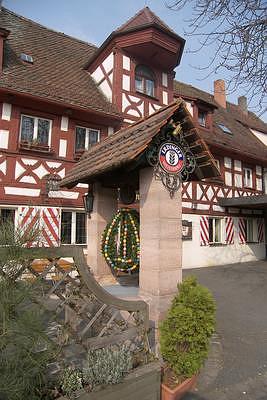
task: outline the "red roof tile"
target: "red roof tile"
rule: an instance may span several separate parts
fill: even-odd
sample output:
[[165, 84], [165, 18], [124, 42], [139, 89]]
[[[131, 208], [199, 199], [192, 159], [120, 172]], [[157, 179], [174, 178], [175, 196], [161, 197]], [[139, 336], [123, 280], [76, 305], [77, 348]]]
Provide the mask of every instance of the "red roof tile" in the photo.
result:
[[143, 27], [147, 25], [156, 25], [164, 29], [169, 31], [173, 34], [177, 35], [176, 33], [155, 14], [151, 11], [149, 7], [145, 7], [139, 11], [131, 18], [118, 28], [117, 28], [115, 32], [127, 32], [130, 30], [135, 29], [139, 27]]
[[[18, 15], [2, 7], [0, 14], [0, 27], [9, 30], [10, 34], [5, 42], [4, 55], [4, 63], [3, 72], [0, 77], [0, 87], [13, 90], [19, 92], [29, 94], [53, 101], [71, 105], [115, 116], [119, 116], [118, 112], [115, 108], [105, 97], [95, 84], [93, 80], [84, 67], [89, 58], [95, 53], [97, 47], [66, 35], [62, 33], [56, 32], [41, 25]], [[27, 64], [20, 59], [20, 53], [25, 53], [33, 57], [33, 64]]]
[[[73, 187], [80, 182], [92, 182], [108, 172], [119, 168], [131, 162], [142, 153], [143, 153], [155, 135], [159, 133], [161, 128], [172, 118], [176, 119], [182, 123], [184, 131], [190, 138], [189, 144], [192, 151], [198, 157], [196, 174], [198, 178], [219, 176], [219, 172], [216, 167], [214, 161], [203, 140], [200, 139], [198, 132], [194, 127], [192, 120], [187, 111], [183, 100], [179, 100], [161, 109], [150, 116], [141, 120], [134, 124], [115, 133], [87, 151], [81, 159], [66, 176], [61, 183], [61, 186]], [[176, 117], [176, 112], [179, 113]]]
[[[267, 133], [267, 125], [252, 112], [248, 112], [248, 115], [244, 114], [237, 105], [227, 102], [226, 109], [222, 107], [214, 100], [214, 96], [204, 91], [187, 84], [175, 81], [174, 85], [176, 96], [180, 96], [184, 98], [190, 98], [210, 104], [217, 107], [214, 109], [213, 124], [213, 128], [212, 132], [200, 128], [200, 132], [202, 136], [209, 145], [219, 146], [225, 149], [226, 152], [231, 151], [242, 154], [252, 159], [258, 159], [267, 164], [267, 148], [263, 143], [259, 141], [251, 131], [251, 129], [255, 129], [265, 133]], [[223, 132], [218, 125], [219, 122], [229, 128], [232, 134], [228, 134]]]

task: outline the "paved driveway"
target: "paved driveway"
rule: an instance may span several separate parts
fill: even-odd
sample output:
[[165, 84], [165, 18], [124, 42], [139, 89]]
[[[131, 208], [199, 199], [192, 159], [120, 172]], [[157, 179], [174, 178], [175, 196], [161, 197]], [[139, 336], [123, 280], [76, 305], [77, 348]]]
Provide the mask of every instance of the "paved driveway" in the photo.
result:
[[209, 358], [199, 378], [197, 390], [186, 396], [184, 400], [267, 400], [267, 261], [262, 262], [247, 263], [190, 270], [184, 270], [184, 277], [193, 274], [197, 276], [198, 280], [212, 291], [217, 301], [217, 329], [213, 339]]

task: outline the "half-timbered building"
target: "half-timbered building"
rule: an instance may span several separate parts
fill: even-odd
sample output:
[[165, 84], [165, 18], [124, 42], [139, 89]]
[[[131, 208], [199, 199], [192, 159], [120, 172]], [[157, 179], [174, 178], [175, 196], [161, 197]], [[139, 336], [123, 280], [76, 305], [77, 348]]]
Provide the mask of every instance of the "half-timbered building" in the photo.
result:
[[265, 233], [264, 213], [266, 209], [267, 126], [254, 114], [248, 111], [245, 98], [240, 98], [237, 105], [227, 102], [223, 80], [214, 82], [214, 93], [210, 94], [174, 79], [174, 69], [180, 64], [185, 42], [147, 7], [143, 9], [118, 29], [114, 30], [99, 48], [93, 45], [49, 29], [14, 13], [2, 7], [0, 13], [0, 219], [13, 218], [15, 225], [31, 226], [38, 222], [42, 229], [41, 244], [45, 246], [57, 246], [62, 243], [86, 245], [86, 217], [83, 206], [83, 197], [87, 190], [87, 185], [80, 183], [72, 189], [59, 188], [58, 184], [88, 148], [119, 129], [151, 115], [163, 106], [169, 104], [179, 97], [183, 98], [194, 122], [216, 160], [222, 179], [183, 183], [183, 267], [198, 267], [253, 260], [265, 258]]

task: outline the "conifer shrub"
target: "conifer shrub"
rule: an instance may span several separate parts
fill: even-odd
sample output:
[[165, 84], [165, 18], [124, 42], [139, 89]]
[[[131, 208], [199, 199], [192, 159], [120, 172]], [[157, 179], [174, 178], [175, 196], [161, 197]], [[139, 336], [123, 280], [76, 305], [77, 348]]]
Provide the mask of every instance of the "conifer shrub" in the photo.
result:
[[207, 357], [210, 337], [214, 333], [215, 325], [215, 310], [216, 310], [214, 298], [209, 290], [198, 283], [195, 277], [191, 276], [186, 278], [182, 283], [178, 285], [178, 293], [173, 300], [165, 320], [160, 324], [160, 347], [162, 356], [164, 360], [178, 378], [181, 380], [191, 377], [199, 371]]
[[15, 227], [10, 220], [0, 225], [0, 400], [39, 400], [45, 398], [47, 381], [46, 376], [47, 364], [53, 359], [54, 349], [45, 332], [46, 328], [44, 314], [38, 304], [34, 302], [35, 295], [40, 289], [40, 284], [21, 279], [21, 273], [29, 261], [24, 251], [28, 244], [36, 239], [36, 231], [26, 232]]

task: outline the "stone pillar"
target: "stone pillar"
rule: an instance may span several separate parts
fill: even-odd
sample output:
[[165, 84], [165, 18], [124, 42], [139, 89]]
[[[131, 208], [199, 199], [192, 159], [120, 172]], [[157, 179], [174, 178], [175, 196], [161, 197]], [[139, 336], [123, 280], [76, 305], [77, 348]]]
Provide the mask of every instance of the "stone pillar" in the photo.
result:
[[177, 291], [177, 283], [182, 281], [182, 213], [181, 190], [180, 188], [171, 200], [169, 193], [160, 180], [155, 180], [152, 168], [146, 168], [140, 171], [140, 258], [139, 295], [149, 303], [150, 311], [150, 318], [154, 323], [156, 329], [158, 326], [158, 322], [164, 317], [174, 295]]
[[101, 237], [106, 225], [111, 219], [112, 215], [117, 211], [117, 189], [103, 188], [100, 183], [94, 184], [94, 200], [93, 211], [87, 221], [87, 261], [90, 268], [96, 279], [101, 282], [112, 279], [113, 281], [113, 276], [110, 269], [101, 253]]

